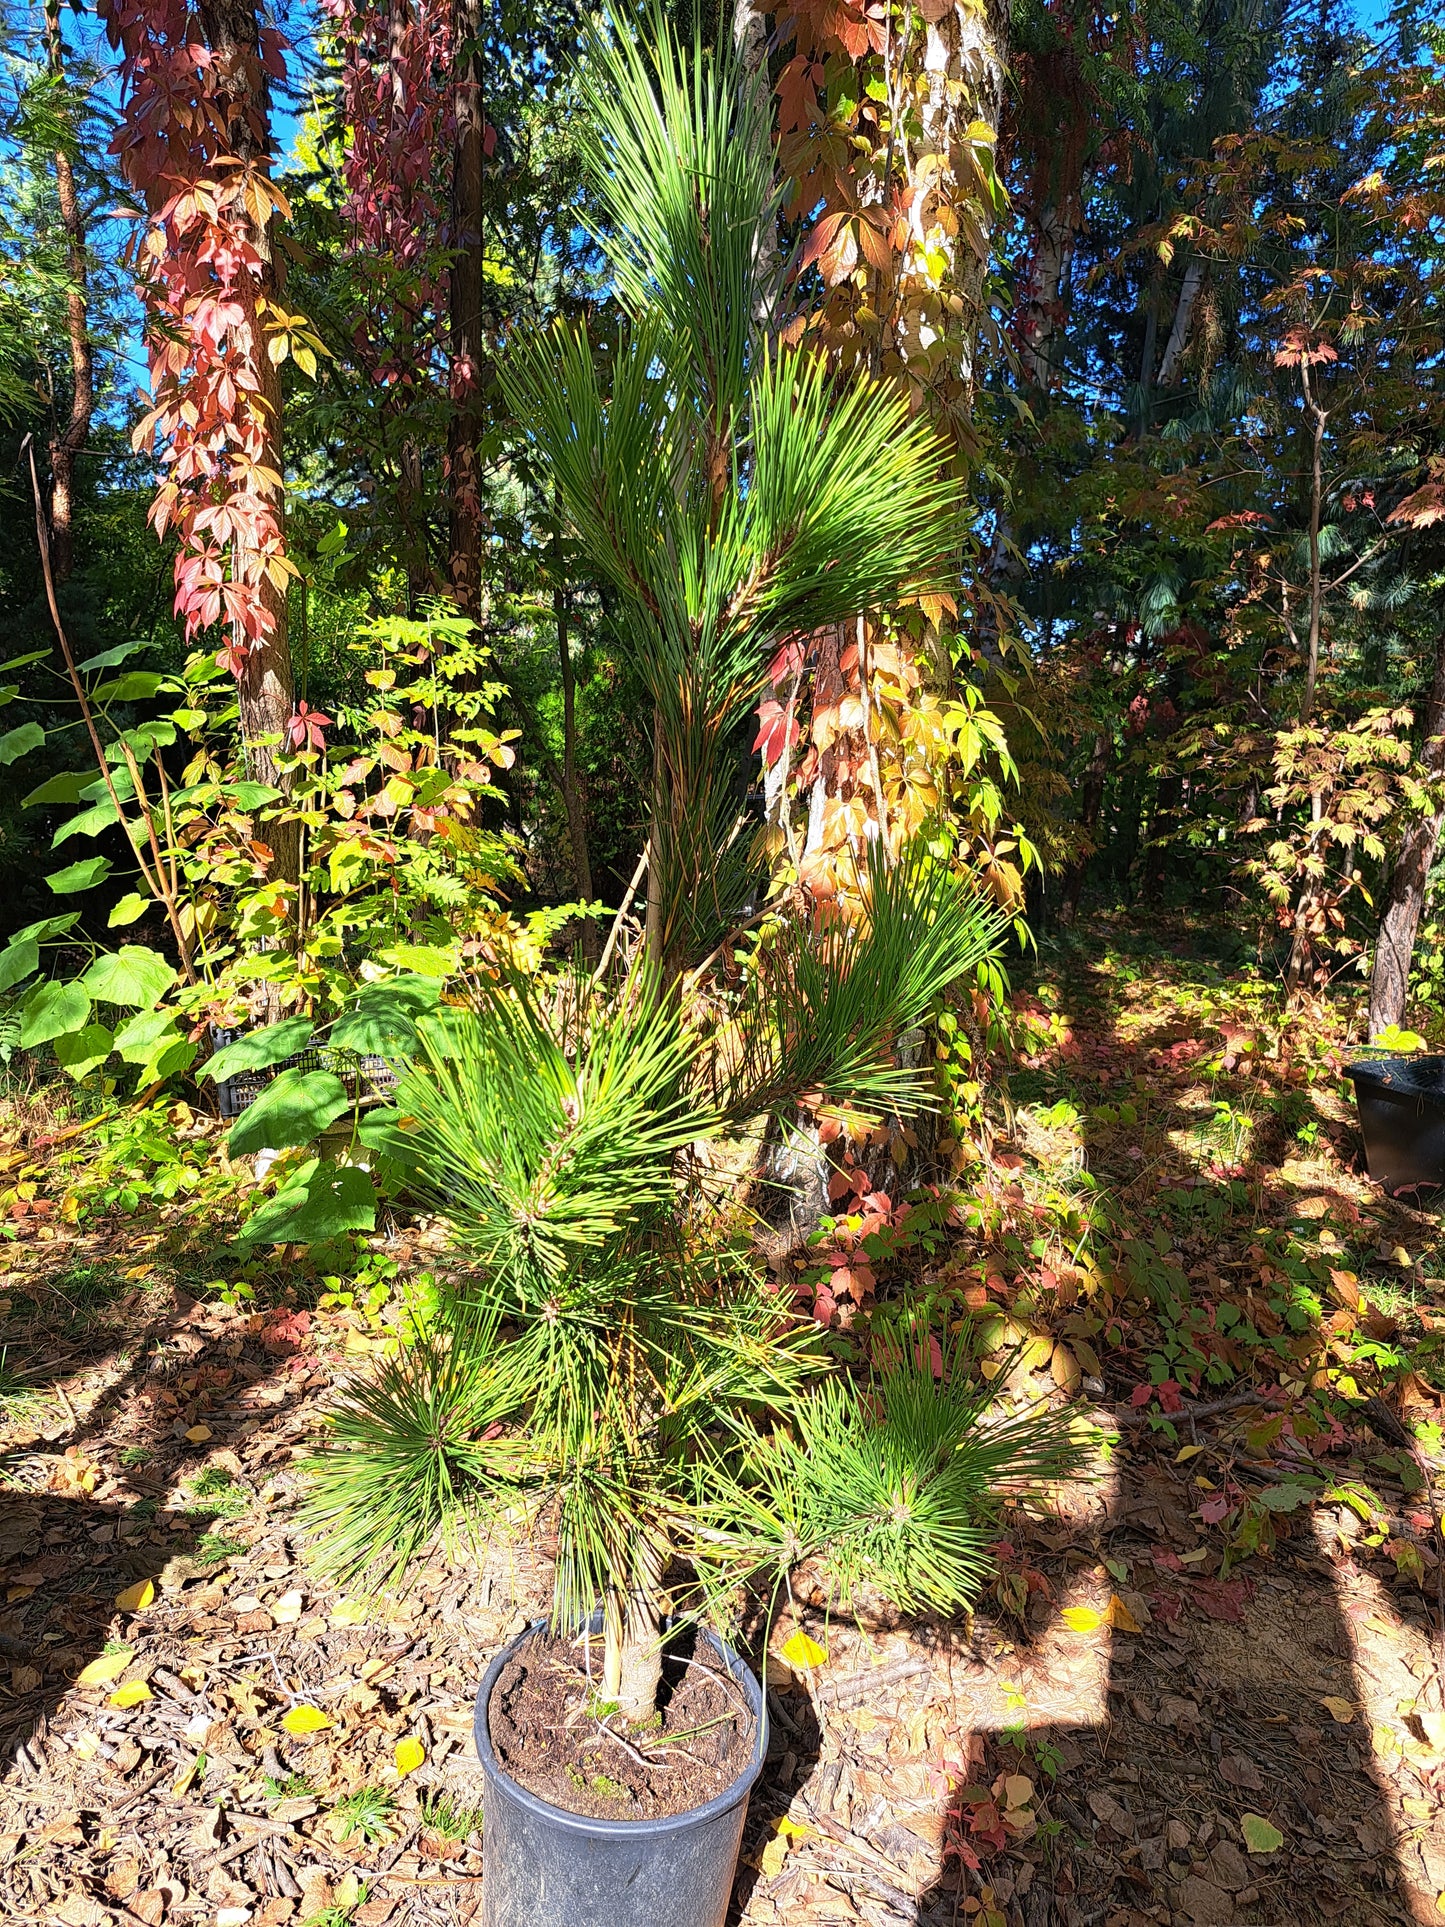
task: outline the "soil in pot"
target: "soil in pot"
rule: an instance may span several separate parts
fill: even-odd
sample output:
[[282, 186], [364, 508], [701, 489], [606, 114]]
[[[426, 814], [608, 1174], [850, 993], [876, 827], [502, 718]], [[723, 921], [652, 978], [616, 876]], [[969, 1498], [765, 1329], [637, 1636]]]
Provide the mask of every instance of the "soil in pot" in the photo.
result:
[[535, 1796], [573, 1813], [609, 1820], [659, 1820], [702, 1806], [726, 1790], [749, 1765], [757, 1729], [753, 1713], [713, 1647], [690, 1630], [671, 1642], [665, 1655], [656, 1723], [627, 1729], [614, 1711], [609, 1716], [600, 1698], [601, 1640], [592, 1639], [590, 1680], [584, 1641], [538, 1633], [526, 1640], [499, 1676], [488, 1707], [488, 1727], [494, 1752], [508, 1775]]

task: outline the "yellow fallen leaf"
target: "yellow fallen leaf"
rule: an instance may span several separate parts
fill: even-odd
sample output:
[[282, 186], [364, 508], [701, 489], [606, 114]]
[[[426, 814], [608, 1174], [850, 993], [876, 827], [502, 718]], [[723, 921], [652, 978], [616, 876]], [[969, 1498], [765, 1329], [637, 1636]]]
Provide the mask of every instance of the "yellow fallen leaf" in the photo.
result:
[[814, 1837], [810, 1828], [784, 1815], [778, 1822], [775, 1831], [765, 1844], [759, 1857], [759, 1869], [768, 1879], [775, 1878], [780, 1873], [791, 1844]]
[[281, 1723], [285, 1730], [294, 1735], [301, 1736], [314, 1733], [330, 1727], [332, 1723], [329, 1717], [319, 1709], [309, 1705], [301, 1704], [291, 1708], [283, 1717]]
[[827, 1651], [800, 1629], [793, 1633], [780, 1649], [780, 1657], [795, 1670], [805, 1670], [825, 1664], [828, 1656]]
[[398, 1772], [404, 1776], [414, 1771], [424, 1763], [426, 1756], [425, 1748], [420, 1740], [413, 1736], [409, 1736], [398, 1741], [394, 1750], [394, 1761]]
[[152, 1696], [150, 1689], [144, 1681], [132, 1681], [121, 1686], [110, 1696], [109, 1703], [113, 1708], [126, 1709], [150, 1700]]
[[1124, 1633], [1139, 1634], [1143, 1629], [1140, 1623], [1119, 1595], [1112, 1593], [1104, 1615], [1104, 1620], [1113, 1629]]
[[1176, 1454], [1175, 1463], [1185, 1463], [1206, 1449], [1203, 1445], [1193, 1444], [1184, 1447]]
[[154, 1600], [155, 1590], [152, 1580], [148, 1578], [137, 1582], [119, 1593], [115, 1600], [116, 1606], [123, 1611], [136, 1612], [145, 1610]]
[[1061, 1617], [1070, 1629], [1080, 1634], [1087, 1634], [1097, 1630], [1104, 1622], [1104, 1615], [1092, 1607], [1084, 1606], [1075, 1606], [1062, 1609]]
[[1007, 1805], [1011, 1808], [1018, 1808], [1027, 1805], [1034, 1795], [1034, 1783], [1024, 1774], [1014, 1774], [1007, 1777], [1004, 1788]]
[[84, 1687], [106, 1685], [117, 1679], [130, 1665], [134, 1656], [129, 1648], [104, 1654], [89, 1663], [78, 1676], [77, 1685]]
[[207, 1442], [212, 1436], [211, 1428], [203, 1424], [197, 1424], [186, 1431], [184, 1435], [187, 1441], [195, 1444]]
[[358, 1599], [343, 1599], [338, 1602], [329, 1615], [331, 1625], [338, 1627], [358, 1627], [365, 1624], [368, 1616], [369, 1609], [367, 1601]]
[[1350, 1701], [1338, 1696], [1324, 1696], [1319, 1703], [1330, 1713], [1332, 1719], [1339, 1723], [1351, 1723], [1355, 1716], [1355, 1710]]

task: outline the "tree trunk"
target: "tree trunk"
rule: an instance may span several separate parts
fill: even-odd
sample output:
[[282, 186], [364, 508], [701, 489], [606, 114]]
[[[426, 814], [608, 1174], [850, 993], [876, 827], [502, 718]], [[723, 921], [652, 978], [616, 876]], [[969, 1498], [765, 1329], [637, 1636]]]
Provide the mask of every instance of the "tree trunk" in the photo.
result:
[[[50, 526], [50, 552], [52, 571], [57, 583], [66, 581], [74, 565], [73, 522], [74, 474], [75, 461], [86, 445], [94, 400], [93, 354], [88, 331], [87, 240], [84, 216], [79, 203], [70, 151], [61, 143], [54, 154], [58, 202], [67, 240], [68, 283], [66, 293], [67, 332], [72, 366], [72, 395], [68, 423], [51, 438], [49, 449], [51, 475]], [[47, 52], [50, 72], [57, 81], [64, 80], [64, 48], [58, 8], [46, 7]]]
[[[587, 830], [587, 812], [584, 784], [577, 757], [576, 682], [570, 647], [570, 611], [560, 535], [554, 532], [552, 547], [552, 588], [563, 699], [563, 751], [561, 786], [573, 859], [576, 893], [581, 901], [591, 903], [594, 894]], [[583, 918], [582, 935], [584, 956], [595, 969], [600, 953], [599, 935], [594, 917]]]
[[[977, 120], [998, 131], [1004, 96], [1009, 8], [1006, 0], [982, 0], [982, 5], [958, 4], [924, 28], [923, 64], [927, 79], [927, 92], [921, 108], [922, 135], [914, 165], [931, 151], [950, 163], [967, 127]], [[986, 250], [982, 255], [961, 235], [954, 243], [954, 258], [946, 281], [949, 292], [960, 297], [966, 319], [967, 363], [962, 373], [970, 395], [976, 375], [976, 347], [989, 261]]]
[[485, 517], [481, 493], [479, 400], [483, 354], [485, 138], [481, 48], [483, 28], [481, 0], [458, 0], [455, 13], [457, 75], [455, 151], [452, 196], [452, 247], [454, 252], [450, 283], [452, 416], [448, 432], [448, 471], [450, 500], [448, 585], [459, 608], [475, 620], [481, 616], [481, 581]]
[[1193, 256], [1187, 265], [1172, 326], [1158, 374], [1158, 386], [1162, 391], [1172, 386], [1189, 339], [1195, 309], [1204, 283], [1205, 267], [1201, 257]]
[[[1411, 960], [1429, 875], [1439, 846], [1445, 814], [1438, 811], [1412, 818], [1405, 831], [1387, 889], [1370, 986], [1369, 1033], [1371, 1037], [1402, 1023], [1406, 1012]], [[1431, 783], [1445, 781], [1445, 633], [1443, 629], [1438, 640], [1432, 687], [1426, 707], [1421, 763]]]
[[1019, 338], [1024, 371], [1031, 387], [1046, 394], [1062, 372], [1056, 364], [1056, 341], [1062, 332], [1067, 312], [1069, 286], [1078, 233], [1077, 202], [1071, 197], [1063, 202], [1049, 201], [1038, 216], [1035, 232], [1034, 256], [1028, 291], [1020, 305]]
[[[1112, 747], [1110, 732], [1100, 729], [1095, 735], [1092, 755], [1082, 783], [1079, 822], [1091, 847], [1100, 814]], [[1058, 917], [1060, 925], [1071, 926], [1075, 919], [1088, 866], [1088, 855], [1080, 857], [1071, 867], [1065, 882]]]
[[[272, 147], [269, 94], [260, 59], [258, 18], [251, 0], [208, 0], [200, 15], [216, 65], [216, 98], [230, 120], [234, 151], [244, 167], [269, 175]], [[291, 785], [277, 762], [295, 704], [286, 592], [266, 576], [260, 594], [271, 621], [264, 639], [250, 650], [238, 686], [240, 720], [248, 770], [253, 779], [286, 792]], [[261, 259], [260, 273], [239, 275], [235, 293], [250, 333], [260, 407], [267, 428], [263, 464], [280, 478], [284, 473], [283, 420], [280, 371], [267, 352], [261, 304], [278, 299], [282, 276], [265, 227], [254, 236]], [[297, 823], [272, 823], [268, 830], [272, 855], [269, 874], [279, 880], [296, 884], [300, 873], [300, 829]], [[278, 526], [284, 527], [284, 483], [256, 485], [270, 497]]]

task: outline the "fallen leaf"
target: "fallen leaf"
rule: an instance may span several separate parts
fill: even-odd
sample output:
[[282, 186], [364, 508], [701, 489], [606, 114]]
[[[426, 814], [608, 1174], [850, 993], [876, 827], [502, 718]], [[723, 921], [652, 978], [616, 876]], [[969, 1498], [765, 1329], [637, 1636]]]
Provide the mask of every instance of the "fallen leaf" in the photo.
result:
[[121, 1591], [115, 1598], [116, 1607], [124, 1611], [137, 1612], [145, 1610], [155, 1598], [155, 1587], [152, 1579], [146, 1578]]
[[1323, 1696], [1320, 1703], [1330, 1714], [1334, 1721], [1344, 1724], [1352, 1722], [1355, 1717], [1355, 1709], [1349, 1701], [1340, 1696]]
[[329, 1717], [319, 1709], [309, 1705], [302, 1704], [292, 1707], [283, 1717], [281, 1723], [284, 1729], [291, 1734], [300, 1736], [314, 1733], [330, 1727], [332, 1723]]
[[304, 1597], [301, 1591], [292, 1589], [280, 1597], [270, 1609], [273, 1622], [277, 1625], [295, 1624], [300, 1619], [303, 1609]]
[[130, 1665], [134, 1656], [131, 1650], [127, 1648], [102, 1655], [88, 1664], [78, 1676], [76, 1684], [81, 1687], [105, 1685], [117, 1679]]
[[820, 1645], [800, 1629], [795, 1631], [779, 1650], [781, 1659], [796, 1670], [805, 1670], [823, 1665], [828, 1658], [827, 1649]]
[[1062, 1609], [1060, 1617], [1075, 1633], [1087, 1634], [1095, 1631], [1105, 1623], [1104, 1615], [1092, 1607], [1084, 1606], [1075, 1606]]
[[109, 1705], [124, 1710], [149, 1700], [153, 1697], [149, 1686], [143, 1681], [132, 1681], [121, 1686], [109, 1697]]
[[1006, 1778], [1004, 1788], [1007, 1805], [1015, 1808], [1027, 1805], [1034, 1795], [1034, 1784], [1026, 1775], [1014, 1774]]
[[420, 1740], [412, 1735], [398, 1741], [394, 1750], [394, 1761], [398, 1772], [403, 1775], [413, 1772], [424, 1763], [426, 1756], [425, 1748]]
[[204, 1443], [212, 1437], [211, 1429], [203, 1424], [198, 1424], [186, 1430], [184, 1435], [187, 1441], [195, 1444]]
[[1264, 1855], [1277, 1851], [1284, 1843], [1284, 1834], [1264, 1817], [1253, 1813], [1246, 1813], [1241, 1816], [1240, 1826], [1247, 1849], [1251, 1854]]
[[780, 1818], [773, 1834], [764, 1845], [758, 1860], [759, 1869], [767, 1879], [777, 1878], [792, 1843], [813, 1837], [811, 1829], [785, 1815]]
[[1140, 1623], [1117, 1593], [1111, 1595], [1104, 1617], [1105, 1622], [1115, 1630], [1132, 1634], [1139, 1634], [1143, 1629]]

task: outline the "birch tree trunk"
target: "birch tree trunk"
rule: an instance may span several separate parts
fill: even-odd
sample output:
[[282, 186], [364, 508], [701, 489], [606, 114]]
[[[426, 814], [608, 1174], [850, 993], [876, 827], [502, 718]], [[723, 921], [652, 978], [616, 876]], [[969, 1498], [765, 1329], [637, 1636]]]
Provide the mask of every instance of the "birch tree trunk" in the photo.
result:
[[[1411, 961], [1431, 869], [1439, 847], [1445, 813], [1437, 810], [1412, 818], [1406, 830], [1390, 878], [1378, 937], [1370, 987], [1369, 1032], [1371, 1038], [1403, 1021], [1406, 1011]], [[1445, 633], [1443, 629], [1438, 640], [1432, 687], [1427, 703], [1420, 761], [1431, 783], [1445, 782]]]

